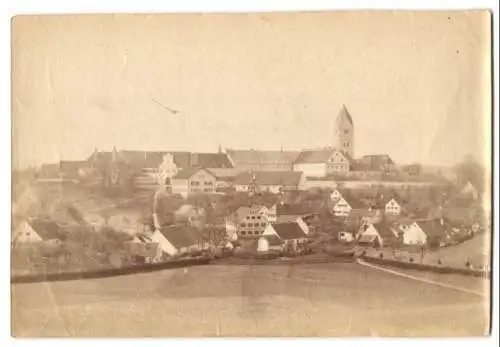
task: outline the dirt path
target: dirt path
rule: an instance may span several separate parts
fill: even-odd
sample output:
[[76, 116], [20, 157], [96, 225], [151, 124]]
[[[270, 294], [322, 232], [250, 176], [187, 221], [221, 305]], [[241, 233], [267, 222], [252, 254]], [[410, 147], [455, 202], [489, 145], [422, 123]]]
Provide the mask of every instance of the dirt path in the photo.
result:
[[429, 284], [442, 287], [459, 291], [476, 295], [483, 297], [487, 297], [487, 293], [469, 289], [453, 285], [431, 280], [416, 276], [414, 276], [390, 269], [368, 263], [362, 260], [358, 259], [358, 264], [374, 269], [412, 280], [418, 281]]

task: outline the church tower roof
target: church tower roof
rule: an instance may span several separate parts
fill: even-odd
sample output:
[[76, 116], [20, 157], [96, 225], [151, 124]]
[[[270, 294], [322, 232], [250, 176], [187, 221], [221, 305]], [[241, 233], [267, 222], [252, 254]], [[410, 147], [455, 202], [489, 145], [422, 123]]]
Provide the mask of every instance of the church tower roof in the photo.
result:
[[347, 120], [352, 126], [353, 124], [353, 122], [351, 116], [348, 111], [345, 105], [343, 105], [337, 117], [337, 123], [341, 124], [344, 120]]

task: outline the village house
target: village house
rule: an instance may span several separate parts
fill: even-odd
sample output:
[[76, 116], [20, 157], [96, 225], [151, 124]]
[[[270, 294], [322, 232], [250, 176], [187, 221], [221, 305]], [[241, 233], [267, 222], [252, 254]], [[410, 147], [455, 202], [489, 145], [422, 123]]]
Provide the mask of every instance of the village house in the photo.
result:
[[293, 171], [302, 172], [305, 177], [311, 177], [322, 178], [327, 176], [332, 173], [345, 173], [354, 169], [354, 161], [347, 152], [334, 148], [324, 148], [320, 149], [306, 150], [302, 151], [295, 161], [293, 167]]
[[211, 171], [215, 176], [224, 178], [229, 177], [235, 177], [234, 167], [227, 155], [223, 153], [201, 153], [179, 152], [145, 152], [146, 160], [143, 166], [142, 175], [137, 178], [142, 181], [141, 186], [147, 186], [149, 179], [149, 185], [155, 186], [162, 185], [170, 185], [172, 180], [180, 171], [195, 167], [202, 167]]
[[172, 180], [172, 194], [179, 194], [184, 197], [196, 194], [207, 194], [214, 193], [217, 179], [215, 175], [210, 170], [200, 167], [195, 167], [191, 168], [188, 168], [179, 172]]
[[375, 172], [380, 171], [391, 171], [395, 169], [395, 163], [389, 155], [385, 154], [380, 154], [376, 155], [366, 155], [359, 159], [358, 158], [359, 170]]
[[291, 250], [297, 250], [305, 244], [307, 240], [307, 235], [298, 223], [276, 223], [268, 225], [262, 235], [262, 236], [267, 237], [273, 235], [278, 237], [283, 243], [283, 248]]
[[234, 167], [229, 158], [225, 153], [201, 153], [156, 151], [141, 151], [125, 150], [117, 151], [114, 148], [112, 152], [99, 152], [96, 150], [87, 160], [91, 168], [98, 169], [102, 172], [107, 171], [113, 161], [120, 163], [122, 171], [127, 170], [133, 177], [135, 186], [140, 189], [156, 189], [160, 186], [166, 185], [169, 186], [173, 178], [181, 171], [189, 168], [198, 167], [203, 167], [212, 171], [213, 174], [219, 177], [235, 177]]
[[386, 215], [397, 215], [397, 216], [401, 215], [402, 209], [402, 207], [400, 203], [394, 198], [387, 198], [384, 204], [384, 211]]
[[354, 241], [355, 240], [355, 236], [352, 230], [343, 230], [338, 232], [338, 240], [343, 242], [350, 243]]
[[255, 150], [251, 149], [249, 150], [227, 149], [226, 151], [238, 174], [241, 173], [251, 171], [293, 171], [293, 163], [299, 154], [297, 151], [275, 151]]
[[236, 190], [240, 192], [248, 192], [252, 190], [252, 185], [255, 185], [254, 190], [262, 192], [269, 192], [276, 194], [286, 190], [297, 190], [301, 189], [304, 183], [304, 178], [301, 172], [283, 171], [260, 171], [258, 172], [245, 172], [236, 176], [233, 184]]
[[226, 233], [231, 239], [236, 239], [239, 237], [256, 237], [262, 234], [269, 223], [268, 216], [269, 209], [264, 205], [253, 204], [253, 205], [240, 207], [225, 219]]
[[[169, 153], [157, 152], [143, 152], [144, 159], [143, 160], [141, 174], [136, 177], [136, 187], [144, 189], [155, 189], [159, 186], [171, 186], [173, 177], [182, 169], [189, 167], [189, 158], [190, 154], [187, 152], [173, 152]], [[141, 162], [140, 153], [136, 161]]]
[[146, 232], [142, 233], [138, 233], [133, 236], [132, 240], [126, 242], [127, 252], [130, 257], [141, 257], [145, 259], [147, 263], [155, 263], [162, 260], [163, 252], [161, 248], [159, 243], [152, 240], [152, 236], [150, 232]]
[[343, 198], [343, 195], [347, 195], [345, 190], [342, 190], [338, 188], [335, 188], [330, 195], [330, 197], [331, 201], [335, 203], [336, 202]]
[[277, 206], [278, 204], [274, 203], [270, 208], [269, 206], [268, 213], [268, 222], [273, 223], [275, 223], [277, 220], [277, 212], [278, 208]]
[[100, 185], [107, 189], [131, 187], [134, 185], [134, 180], [136, 176], [140, 171], [140, 167], [130, 163], [121, 151], [117, 151], [116, 147], [113, 147], [112, 151], [108, 152], [95, 150], [93, 154], [87, 159], [88, 167], [83, 170], [85, 176], [82, 176], [82, 180], [87, 184], [96, 185]]
[[[422, 243], [424, 239], [427, 245], [433, 245], [437, 246], [442, 244], [443, 242], [452, 231], [452, 227], [448, 220], [442, 218], [436, 219], [417, 221], [404, 233], [409, 235], [406, 238], [407, 244], [412, 244], [411, 242], [421, 241]], [[425, 234], [425, 239], [420, 232], [421, 230]], [[405, 237], [403, 233], [403, 240]]]
[[279, 252], [284, 250], [284, 245], [285, 245], [284, 241], [274, 234], [270, 234], [272, 235], [261, 235], [258, 240], [257, 243], [257, 252], [270, 252], [268, 251], [275, 252]]
[[459, 193], [458, 195], [463, 198], [468, 198], [472, 200], [476, 200], [479, 198], [479, 194], [478, 191], [470, 181], [468, 181], [462, 188]]
[[207, 248], [208, 244], [202, 240], [201, 235], [193, 228], [181, 226], [167, 226], [160, 229], [161, 233], [170, 244], [174, 247], [176, 251], [175, 255], [182, 255], [191, 252], [196, 251], [200, 251]]
[[367, 245], [375, 247], [382, 247], [396, 243], [399, 235], [396, 229], [395, 231], [392, 226], [382, 220], [381, 222], [377, 223], [366, 223], [361, 226], [357, 234], [357, 240], [360, 245]]
[[423, 245], [427, 244], [427, 236], [420, 226], [416, 221], [409, 223], [402, 222], [399, 225], [400, 234], [402, 239], [402, 243], [406, 245]]
[[278, 223], [282, 218], [282, 220], [291, 218], [300, 217], [306, 219], [313, 217], [315, 213], [315, 210], [303, 203], [277, 203], [276, 206], [276, 214]]
[[436, 218], [420, 220], [416, 220], [411, 218], [401, 218], [392, 223], [393, 230], [397, 232], [401, 240], [402, 244], [407, 245], [430, 245], [428, 244], [438, 245], [454, 232], [452, 230], [459, 231], [455, 228], [453, 228], [449, 221], [444, 218]]
[[346, 198], [341, 197], [334, 205], [332, 209], [334, 216], [339, 217], [346, 217], [350, 215], [351, 211], [356, 210], [367, 210], [367, 208], [362, 202], [355, 198], [351, 197], [347, 198], [350, 200], [346, 200]]
[[208, 244], [203, 241], [199, 233], [193, 228], [180, 225], [174, 225], [170, 226], [165, 226], [154, 230], [148, 233], [148, 239], [152, 242], [158, 244], [162, 252], [167, 256], [179, 256], [190, 252], [202, 250], [208, 248]]
[[50, 220], [39, 218], [32, 218], [20, 222], [12, 237], [12, 247], [18, 247], [26, 245], [34, 245], [43, 243], [50, 245], [56, 245], [60, 244], [65, 240], [66, 234], [60, 227], [58, 224]]
[[315, 215], [312, 209], [308, 208], [302, 204], [299, 203], [295, 204], [289, 204], [281, 203], [276, 205], [276, 217], [275, 222], [280, 223], [297, 223], [301, 227], [305, 234], [309, 234], [309, 233], [313, 227], [308, 223]]

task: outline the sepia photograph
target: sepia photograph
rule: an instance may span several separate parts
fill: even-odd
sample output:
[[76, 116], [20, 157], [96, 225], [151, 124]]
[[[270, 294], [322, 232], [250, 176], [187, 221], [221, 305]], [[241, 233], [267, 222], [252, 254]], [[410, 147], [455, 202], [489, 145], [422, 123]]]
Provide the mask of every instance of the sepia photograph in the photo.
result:
[[67, 337], [480, 337], [491, 335], [492, 279], [492, 125], [493, 121], [492, 14], [489, 10], [411, 11], [357, 11], [18, 15], [11, 19], [12, 151], [10, 263], [11, 335], [16, 338]]

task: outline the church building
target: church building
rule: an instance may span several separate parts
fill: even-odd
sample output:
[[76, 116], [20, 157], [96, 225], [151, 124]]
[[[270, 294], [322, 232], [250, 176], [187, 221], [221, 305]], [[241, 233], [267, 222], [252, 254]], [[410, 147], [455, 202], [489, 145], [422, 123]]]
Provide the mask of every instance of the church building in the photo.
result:
[[303, 150], [296, 159], [293, 166], [293, 170], [303, 172], [305, 177], [324, 177], [336, 172], [344, 173], [353, 171], [356, 163], [353, 158], [354, 154], [354, 125], [350, 114], [345, 106], [343, 106], [335, 121], [334, 127], [333, 146], [317, 149]]

